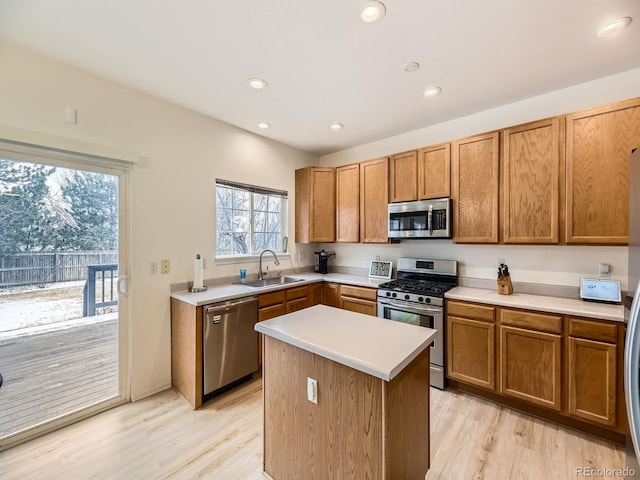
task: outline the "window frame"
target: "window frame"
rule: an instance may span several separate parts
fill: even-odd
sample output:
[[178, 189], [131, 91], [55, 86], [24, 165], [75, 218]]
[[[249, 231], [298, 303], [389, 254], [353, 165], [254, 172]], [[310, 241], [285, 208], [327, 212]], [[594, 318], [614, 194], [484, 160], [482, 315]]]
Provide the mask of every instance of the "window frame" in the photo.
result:
[[[216, 178], [215, 183], [215, 219], [214, 223], [215, 231], [215, 241], [214, 256], [216, 264], [228, 264], [257, 260], [261, 251], [255, 250], [254, 243], [254, 238], [255, 234], [254, 227], [255, 214], [254, 209], [254, 195], [259, 194], [280, 197], [281, 204], [280, 219], [281, 228], [280, 232], [281, 244], [279, 248], [273, 250], [278, 254], [279, 258], [289, 258], [288, 245], [288, 228], [289, 200], [288, 191], [253, 185]], [[249, 204], [248, 208], [249, 216], [249, 253], [233, 254], [218, 254], [218, 198], [217, 191], [218, 187], [232, 188], [249, 193]], [[287, 248], [284, 250], [285, 243]]]

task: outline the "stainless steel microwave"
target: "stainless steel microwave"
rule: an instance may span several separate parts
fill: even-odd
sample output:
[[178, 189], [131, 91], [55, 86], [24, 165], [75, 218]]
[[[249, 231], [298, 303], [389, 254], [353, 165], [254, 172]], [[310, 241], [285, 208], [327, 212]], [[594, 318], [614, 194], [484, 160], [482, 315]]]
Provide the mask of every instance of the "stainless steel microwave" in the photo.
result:
[[451, 225], [451, 198], [440, 198], [430, 200], [416, 201], [388, 204], [388, 237], [397, 239], [410, 238], [451, 238], [452, 234]]

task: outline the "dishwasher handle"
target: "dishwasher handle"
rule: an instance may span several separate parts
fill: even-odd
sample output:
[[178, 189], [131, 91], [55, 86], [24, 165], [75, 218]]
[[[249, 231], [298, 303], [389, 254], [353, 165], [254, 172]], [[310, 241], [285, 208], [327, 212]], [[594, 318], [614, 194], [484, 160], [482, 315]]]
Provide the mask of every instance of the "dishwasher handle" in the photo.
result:
[[205, 314], [207, 315], [215, 313], [228, 311], [245, 304], [252, 303], [257, 301], [257, 297], [253, 297], [245, 298], [235, 301], [226, 302], [222, 304], [218, 304], [207, 306], [205, 306]]

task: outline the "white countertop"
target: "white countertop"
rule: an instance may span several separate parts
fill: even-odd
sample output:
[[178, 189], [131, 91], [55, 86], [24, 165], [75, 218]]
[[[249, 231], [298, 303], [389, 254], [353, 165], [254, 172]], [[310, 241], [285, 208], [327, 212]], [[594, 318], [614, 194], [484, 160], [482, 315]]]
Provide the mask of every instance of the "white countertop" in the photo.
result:
[[171, 297], [192, 305], [198, 306], [211, 303], [270, 292], [286, 288], [290, 288], [307, 284], [324, 281], [361, 286], [366, 287], [377, 288], [379, 284], [388, 281], [384, 279], [373, 279], [363, 276], [335, 273], [323, 274], [306, 272], [308, 273], [297, 274], [293, 273], [286, 276], [304, 279], [302, 281], [280, 285], [275, 285], [267, 287], [255, 288], [250, 287], [240, 284], [233, 284], [209, 287], [207, 291], [198, 293], [192, 293], [186, 290], [172, 293]]
[[618, 305], [584, 301], [580, 299], [574, 299], [518, 293], [507, 295], [498, 294], [496, 290], [490, 290], [466, 287], [456, 287], [445, 294], [446, 298], [515, 308], [526, 309], [598, 319], [624, 322], [624, 305]]
[[255, 324], [255, 330], [259, 332], [305, 350], [389, 382], [399, 373], [429, 345], [436, 334], [435, 330], [322, 305], [318, 305]]

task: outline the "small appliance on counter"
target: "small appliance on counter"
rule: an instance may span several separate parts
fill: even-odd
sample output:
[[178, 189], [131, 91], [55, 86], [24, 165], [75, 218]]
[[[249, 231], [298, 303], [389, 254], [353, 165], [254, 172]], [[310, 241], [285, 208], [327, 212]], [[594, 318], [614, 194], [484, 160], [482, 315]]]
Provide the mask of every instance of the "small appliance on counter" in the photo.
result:
[[619, 281], [613, 280], [594, 279], [580, 278], [580, 296], [582, 300], [608, 303], [621, 304], [621, 287]]
[[328, 259], [336, 254], [333, 252], [327, 252], [323, 249], [320, 250], [313, 253], [316, 255], [316, 260], [314, 270], [315, 272], [323, 274], [328, 274]]

